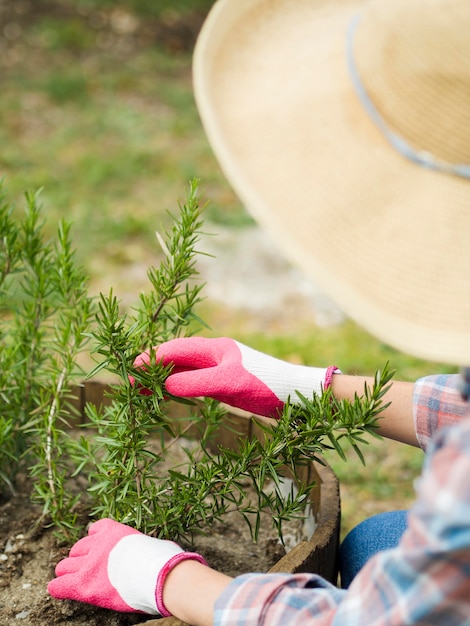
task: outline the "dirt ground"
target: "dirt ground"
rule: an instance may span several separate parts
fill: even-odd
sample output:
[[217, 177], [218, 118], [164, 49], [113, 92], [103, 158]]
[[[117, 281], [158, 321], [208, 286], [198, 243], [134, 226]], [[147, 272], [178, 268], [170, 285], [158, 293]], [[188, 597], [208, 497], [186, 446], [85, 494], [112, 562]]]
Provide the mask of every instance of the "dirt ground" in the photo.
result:
[[[146, 617], [99, 609], [77, 602], [55, 600], [49, 596], [46, 589], [48, 581], [54, 577], [54, 567], [59, 560], [67, 555], [68, 546], [59, 546], [51, 530], [37, 525], [40, 510], [30, 502], [28, 482], [19, 481], [17, 494], [9, 499], [0, 500], [0, 626], [19, 624], [26, 626], [52, 626], [64, 624], [71, 626], [125, 626], [142, 623]], [[223, 524], [218, 524], [212, 528], [210, 536], [197, 537], [191, 548], [203, 554], [210, 565], [233, 576], [249, 571], [266, 571], [285, 554], [285, 550], [274, 535], [268, 518], [262, 526], [259, 539], [256, 544], [251, 541], [248, 528], [237, 514], [230, 514]], [[286, 530], [293, 532], [299, 532], [298, 521], [296, 526]]]

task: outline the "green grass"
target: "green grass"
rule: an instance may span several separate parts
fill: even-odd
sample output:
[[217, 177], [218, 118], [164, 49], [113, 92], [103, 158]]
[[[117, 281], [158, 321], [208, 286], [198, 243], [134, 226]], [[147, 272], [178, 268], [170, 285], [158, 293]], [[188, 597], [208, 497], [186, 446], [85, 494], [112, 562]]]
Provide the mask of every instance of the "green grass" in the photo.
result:
[[[220, 220], [239, 222], [248, 219], [223, 178], [209, 147], [200, 124], [191, 89], [191, 53], [184, 51], [172, 55], [156, 45], [135, 43], [127, 52], [120, 49], [116, 38], [114, 47], [102, 48], [99, 41], [104, 32], [90, 27], [90, 21], [79, 14], [68, 17], [45, 14], [24, 25], [23, 40], [27, 46], [17, 48], [20, 61], [2, 69], [2, 98], [0, 102], [0, 140], [2, 148], [0, 171], [9, 193], [20, 208], [22, 192], [44, 188], [42, 195], [46, 215], [53, 231], [57, 219], [64, 216], [74, 221], [74, 234], [81, 260], [86, 264], [90, 256], [105, 256], [120, 240], [124, 247], [131, 239], [150, 250], [154, 249], [154, 230], [167, 220], [166, 211], [177, 209], [177, 199], [182, 198], [188, 180], [196, 176], [202, 179], [201, 190], [211, 197], [211, 216], [218, 215]], [[146, 14], [156, 4], [163, 10], [162, 3], [129, 3], [120, 5], [122, 9], [134, 5]], [[83, 3], [115, 10], [119, 3]], [[185, 7], [208, 6], [203, 2], [187, 2]]]
[[424, 456], [423, 452], [419, 449], [386, 440], [378, 442], [374, 440], [363, 450], [366, 464], [362, 465], [352, 451], [348, 451], [346, 463], [332, 453], [325, 456], [333, 469], [340, 482], [342, 516], [341, 529], [342, 538], [361, 521], [375, 514], [391, 510], [408, 509], [414, 500], [414, 482], [420, 473]]

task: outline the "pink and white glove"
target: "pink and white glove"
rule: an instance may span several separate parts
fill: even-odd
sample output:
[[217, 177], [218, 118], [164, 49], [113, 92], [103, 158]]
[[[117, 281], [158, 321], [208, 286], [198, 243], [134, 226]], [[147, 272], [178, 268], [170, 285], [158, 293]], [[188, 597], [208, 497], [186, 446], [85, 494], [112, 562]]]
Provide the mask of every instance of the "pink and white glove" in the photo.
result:
[[48, 583], [48, 591], [54, 598], [74, 600], [121, 612], [130, 612], [154, 614], [165, 617], [170, 615], [163, 603], [163, 587], [167, 576], [174, 566], [186, 559], [191, 559], [207, 565], [202, 556], [184, 550], [174, 542], [152, 538], [130, 527], [110, 519], [102, 519], [90, 526], [87, 536], [79, 540], [71, 549], [68, 557], [58, 563], [55, 570], [57, 577]]
[[[315, 394], [320, 394], [331, 385], [332, 374], [340, 371], [334, 366], [326, 368], [316, 368], [292, 364], [275, 358], [250, 348], [230, 338], [209, 338], [191, 337], [171, 340], [158, 346], [155, 353], [156, 359], [162, 361], [164, 366], [172, 363], [175, 367], [164, 383], [167, 391], [174, 396], [191, 398], [204, 396], [213, 398], [231, 406], [236, 407], [267, 417], [279, 417], [279, 413], [289, 398], [292, 403], [300, 402], [296, 390], [309, 399]], [[144, 352], [134, 362], [135, 367], [144, 367], [149, 364], [149, 352]], [[147, 389], [142, 393], [149, 393]]]

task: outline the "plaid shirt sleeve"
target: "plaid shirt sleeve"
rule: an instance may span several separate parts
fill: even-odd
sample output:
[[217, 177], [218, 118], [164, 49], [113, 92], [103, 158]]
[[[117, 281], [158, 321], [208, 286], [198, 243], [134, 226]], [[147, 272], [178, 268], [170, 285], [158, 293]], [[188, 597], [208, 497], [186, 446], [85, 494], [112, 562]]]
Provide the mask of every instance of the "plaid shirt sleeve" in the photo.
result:
[[417, 502], [410, 511], [408, 528], [397, 548], [379, 553], [373, 557], [359, 573], [348, 590], [340, 590], [315, 575], [305, 574], [251, 574], [236, 578], [216, 601], [214, 626], [386, 626], [470, 626], [470, 479], [470, 415], [460, 423], [437, 434], [430, 446], [422, 476], [417, 485]]
[[420, 445], [425, 451], [434, 434], [443, 427], [448, 426], [460, 421], [468, 409], [467, 405], [462, 399], [458, 388], [460, 375], [436, 375], [422, 378], [415, 383], [413, 401], [415, 430]]

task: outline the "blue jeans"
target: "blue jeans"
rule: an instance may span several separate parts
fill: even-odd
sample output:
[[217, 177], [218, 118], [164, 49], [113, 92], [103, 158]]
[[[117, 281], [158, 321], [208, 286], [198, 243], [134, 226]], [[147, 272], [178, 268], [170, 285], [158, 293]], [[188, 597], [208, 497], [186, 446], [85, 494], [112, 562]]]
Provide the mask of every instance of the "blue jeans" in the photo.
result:
[[354, 577], [370, 558], [378, 552], [397, 546], [407, 526], [407, 511], [393, 511], [391, 512], [381, 513], [365, 520], [348, 533], [340, 548], [339, 559], [339, 567], [342, 588], [348, 588]]

